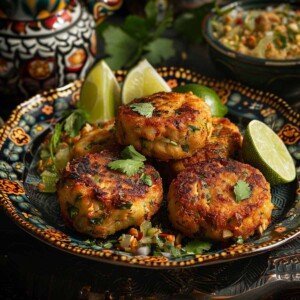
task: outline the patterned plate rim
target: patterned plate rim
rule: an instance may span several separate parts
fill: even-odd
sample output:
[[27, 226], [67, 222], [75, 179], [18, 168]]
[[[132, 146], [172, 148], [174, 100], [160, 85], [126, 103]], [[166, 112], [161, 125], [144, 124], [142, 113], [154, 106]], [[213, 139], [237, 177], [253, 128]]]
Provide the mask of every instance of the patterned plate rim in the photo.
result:
[[[187, 267], [201, 266], [231, 261], [259, 254], [272, 249], [300, 235], [300, 225], [294, 230], [268, 242], [264, 242], [258, 245], [250, 245], [240, 248], [236, 244], [229, 247], [218, 253], [196, 255], [195, 258], [183, 261], [170, 261], [165, 258], [158, 260], [151, 257], [126, 256], [121, 254], [117, 254], [110, 250], [97, 250], [85, 249], [75, 246], [67, 245], [29, 222], [20, 217], [6, 192], [0, 189], [0, 203], [6, 213], [15, 223], [29, 234], [50, 245], [56, 248], [75, 255], [98, 261], [126, 266], [130, 266], [146, 268], [165, 269], [180, 267], [180, 268]], [[175, 78], [181, 78], [182, 73], [192, 77], [192, 82], [200, 82], [208, 86], [221, 88], [226, 86], [244, 94], [259, 97], [259, 101], [270, 105], [290, 121], [299, 127], [300, 123], [300, 114], [296, 113], [283, 99], [269, 92], [260, 91], [243, 85], [232, 80], [218, 80], [201, 75], [188, 69], [172, 67], [162, 67], [157, 69], [162, 76], [171, 76]], [[20, 119], [22, 115], [33, 108], [38, 104], [49, 101], [54, 102], [58, 96], [66, 96], [67, 91], [73, 92], [81, 86], [82, 80], [77, 80], [63, 87], [52, 89], [37, 95], [22, 103], [16, 107], [5, 124], [0, 130], [0, 151], [9, 134], [10, 130], [15, 126]], [[117, 78], [126, 76], [126, 71], [116, 71]], [[298, 179], [297, 194], [300, 194], [299, 183], [299, 177]], [[21, 188], [17, 181], [14, 182]], [[7, 180], [13, 182], [13, 180]]]

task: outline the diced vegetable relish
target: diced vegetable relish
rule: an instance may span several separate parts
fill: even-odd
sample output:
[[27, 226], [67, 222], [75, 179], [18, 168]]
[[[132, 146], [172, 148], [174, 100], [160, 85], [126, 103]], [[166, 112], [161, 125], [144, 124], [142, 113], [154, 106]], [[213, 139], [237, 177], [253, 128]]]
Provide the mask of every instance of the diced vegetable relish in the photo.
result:
[[211, 23], [214, 37], [218, 40], [225, 46], [233, 50], [243, 54], [260, 58], [280, 60], [292, 59], [296, 59], [300, 58], [300, 9], [296, 10], [287, 4], [283, 4], [275, 7], [270, 6], [263, 10], [259, 9], [245, 10], [240, 7], [238, 7], [223, 15], [214, 18]]

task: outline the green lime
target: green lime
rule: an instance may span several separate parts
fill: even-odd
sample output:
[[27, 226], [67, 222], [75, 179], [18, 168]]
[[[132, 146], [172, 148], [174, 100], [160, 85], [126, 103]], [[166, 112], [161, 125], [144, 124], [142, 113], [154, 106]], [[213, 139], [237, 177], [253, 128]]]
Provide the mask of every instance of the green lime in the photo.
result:
[[290, 182], [294, 180], [296, 176], [296, 169], [292, 158], [283, 141], [279, 138], [277, 134], [265, 124], [257, 120], [253, 120], [248, 125], [245, 134], [242, 147], [242, 154], [244, 161], [259, 169], [264, 175], [271, 185], [281, 184]]
[[209, 106], [211, 110], [212, 116], [218, 117], [222, 117], [227, 114], [228, 110], [228, 109], [221, 101], [219, 97], [215, 91], [205, 86], [197, 84], [187, 84], [185, 85], [176, 87], [174, 90], [175, 92], [184, 93], [191, 92], [198, 97], [203, 99]]
[[121, 90], [120, 92], [120, 87], [114, 74], [107, 64], [102, 60], [94, 66], [88, 74], [82, 86], [81, 91], [79, 103], [79, 107], [85, 110], [88, 114], [88, 121], [92, 123], [101, 122], [105, 122], [115, 117], [118, 107], [121, 103], [120, 98]]
[[139, 64], [129, 71], [127, 75], [123, 86], [122, 95], [122, 104], [128, 104], [134, 99], [147, 96], [153, 94], [157, 92], [169, 92], [172, 90], [165, 81], [149, 63], [147, 60], [142, 60]]

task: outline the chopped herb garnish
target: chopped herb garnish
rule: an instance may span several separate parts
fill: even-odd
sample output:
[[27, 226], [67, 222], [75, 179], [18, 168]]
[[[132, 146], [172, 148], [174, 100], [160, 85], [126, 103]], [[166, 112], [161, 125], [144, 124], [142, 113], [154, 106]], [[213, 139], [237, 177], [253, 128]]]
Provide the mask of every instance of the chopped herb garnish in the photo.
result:
[[180, 249], [179, 249], [172, 245], [171, 247], [170, 245], [170, 254], [175, 258], [181, 257], [181, 253]]
[[70, 204], [68, 206], [68, 213], [71, 219], [72, 219], [78, 215], [79, 211], [80, 210], [76, 207]]
[[241, 201], [246, 199], [250, 197], [251, 193], [251, 189], [248, 183], [244, 181], [240, 180], [239, 180], [234, 187], [235, 199], [238, 203]]
[[140, 161], [142, 162], [146, 161], [146, 157], [141, 154], [135, 150], [134, 146], [130, 145], [131, 146], [127, 146], [121, 153], [122, 158], [127, 159], [132, 159], [136, 161]]
[[75, 110], [65, 119], [64, 124], [64, 129], [67, 134], [71, 137], [74, 137], [78, 135], [82, 127], [87, 121], [87, 113], [83, 110], [79, 108]]
[[212, 245], [211, 243], [197, 240], [193, 240], [187, 244], [185, 248], [187, 252], [187, 253], [198, 254], [202, 254], [204, 250], [205, 251], [209, 251]]
[[181, 146], [183, 151], [185, 152], [189, 152], [189, 145], [186, 144]]
[[121, 202], [118, 206], [117, 204], [117, 208], [123, 210], [129, 209], [131, 208], [133, 204], [130, 202], [126, 202], [122, 203]]
[[108, 167], [113, 170], [119, 171], [129, 176], [135, 175], [140, 169], [144, 167], [144, 166], [143, 162], [134, 160], [132, 159], [125, 159], [123, 160], [119, 160], [113, 161], [108, 164]]
[[237, 244], [243, 244], [244, 242], [243, 238], [240, 236], [239, 236], [236, 241]]
[[142, 182], [150, 187], [151, 187], [153, 183], [150, 175], [146, 175], [144, 172], [140, 178]]
[[134, 111], [147, 118], [148, 118], [152, 117], [153, 113], [153, 112], [155, 109], [155, 107], [150, 103], [134, 103], [129, 105], [129, 107]]
[[194, 132], [201, 130], [197, 127], [193, 125], [188, 125], [189, 129], [193, 132]]
[[93, 218], [89, 220], [91, 224], [96, 225], [101, 225], [103, 223], [104, 219], [104, 218], [103, 216], [99, 216], [101, 217]]
[[54, 161], [54, 154], [55, 152], [61, 137], [62, 131], [62, 124], [58, 123], [55, 126], [53, 134], [50, 141], [50, 154], [53, 161]]

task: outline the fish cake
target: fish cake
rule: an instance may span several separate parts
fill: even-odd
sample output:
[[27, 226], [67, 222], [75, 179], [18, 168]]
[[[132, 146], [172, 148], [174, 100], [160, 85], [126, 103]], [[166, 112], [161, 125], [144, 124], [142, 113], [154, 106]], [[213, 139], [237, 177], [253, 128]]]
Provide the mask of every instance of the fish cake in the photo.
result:
[[[171, 183], [168, 194], [168, 210], [170, 220], [174, 227], [187, 236], [192, 237], [204, 237], [218, 241], [224, 241], [230, 238], [236, 238], [241, 237], [245, 239], [251, 236], [257, 231], [261, 232], [266, 229], [270, 222], [273, 205], [271, 202], [270, 186], [260, 171], [249, 165], [232, 160], [212, 160], [212, 161], [200, 163], [190, 167], [179, 173], [176, 178]], [[251, 191], [250, 196], [246, 199], [237, 202], [235, 197], [234, 188], [239, 180], [246, 182], [249, 186]]]
[[230, 121], [229, 119], [225, 118], [213, 118], [212, 122], [213, 126], [212, 134], [208, 141], [206, 145], [195, 153], [192, 157], [186, 158], [179, 160], [170, 161], [169, 163], [172, 173], [176, 174], [180, 172], [186, 168], [197, 163], [214, 159], [225, 158], [233, 158], [237, 157], [241, 148], [242, 142], [242, 136], [237, 126]]
[[[161, 92], [135, 100], [128, 105], [124, 105], [119, 108], [117, 120], [117, 138], [119, 143], [123, 145], [132, 145], [140, 152], [146, 156], [153, 157], [160, 160], [167, 161], [171, 159], [179, 159], [192, 156], [196, 151], [204, 146], [212, 131], [211, 114], [209, 106], [201, 99], [190, 93], [178, 93], [170, 92], [171, 93]], [[153, 105], [154, 109], [152, 116], [148, 117], [142, 115], [132, 109], [131, 104], [149, 103]]]
[[104, 150], [99, 153], [88, 154], [73, 160], [67, 165], [57, 186], [57, 193], [62, 215], [66, 222], [77, 231], [91, 236], [97, 238], [104, 238], [120, 230], [125, 229], [131, 226], [138, 226], [145, 220], [149, 220], [158, 210], [162, 201], [163, 194], [162, 181], [158, 172], [150, 164], [145, 164], [143, 173], [151, 177], [151, 186], [144, 183], [141, 179], [141, 174], [136, 174], [132, 176], [128, 176], [120, 172], [109, 169], [107, 165], [112, 161], [119, 159], [118, 153], [106, 150]]

